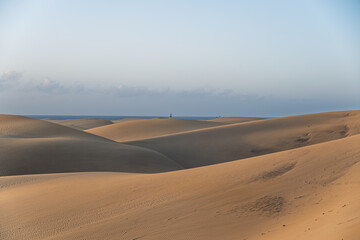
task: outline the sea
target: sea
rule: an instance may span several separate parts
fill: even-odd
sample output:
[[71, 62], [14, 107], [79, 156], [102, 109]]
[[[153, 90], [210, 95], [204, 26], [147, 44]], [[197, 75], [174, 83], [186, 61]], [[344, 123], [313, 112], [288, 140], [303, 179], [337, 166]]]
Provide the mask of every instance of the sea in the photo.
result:
[[[46, 119], [59, 120], [72, 119], [93, 118], [108, 120], [119, 120], [127, 118], [138, 118], [142, 119], [163, 118], [169, 118], [169, 116], [119, 116], [99, 115], [24, 115], [31, 118], [40, 119]], [[193, 116], [173, 116], [173, 118], [180, 119], [201, 120], [208, 120], [216, 118], [216, 117]]]

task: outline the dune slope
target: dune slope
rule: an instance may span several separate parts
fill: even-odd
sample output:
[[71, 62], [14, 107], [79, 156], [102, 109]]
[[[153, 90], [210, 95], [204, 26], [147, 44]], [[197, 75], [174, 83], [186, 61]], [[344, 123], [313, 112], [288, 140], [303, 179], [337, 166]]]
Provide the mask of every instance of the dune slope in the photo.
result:
[[113, 122], [109, 120], [100, 119], [94, 118], [84, 118], [80, 119], [73, 119], [59, 120], [55, 120], [47, 119], [45, 120], [51, 122], [56, 123], [65, 126], [73, 128], [80, 130], [84, 130], [107, 125], [113, 124]]
[[193, 130], [197, 129], [206, 128], [223, 125], [222, 123], [213, 122], [205, 121], [191, 120], [177, 119], [166, 119], [157, 118], [153, 119], [147, 119], [132, 121], [127, 121], [114, 124], [106, 126], [95, 128], [87, 130], [87, 132], [110, 139], [118, 142], [131, 141], [152, 138], [170, 134]]
[[347, 111], [343, 112], [337, 112], [313, 114], [255, 121], [221, 126], [204, 129], [157, 138], [126, 142], [126, 143], [155, 150], [167, 156], [185, 168], [189, 168], [202, 166], [272, 153], [333, 140], [360, 133], [360, 111]]
[[117, 123], [130, 121], [141, 120], [145, 120], [142, 118], [124, 118], [122, 119], [116, 120], [112, 120], [113, 123]]
[[258, 120], [262, 120], [265, 118], [249, 117], [220, 117], [222, 118], [217, 118], [209, 120], [207, 120], [213, 122], [226, 123], [230, 124], [233, 123], [238, 123], [254, 121]]
[[44, 173], [67, 172], [100, 171], [144, 172], [160, 172], [180, 169], [183, 168], [163, 155], [152, 150], [122, 144], [84, 132], [56, 124], [40, 120], [17, 116], [7, 115], [0, 115], [0, 176], [9, 175]]
[[360, 188], [360, 136], [358, 135], [328, 142], [286, 151], [216, 165], [158, 174], [85, 173], [0, 177], [0, 209], [0, 231], [2, 239], [136, 239], [227, 239], [287, 239], [300, 240], [304, 239], [357, 240], [360, 233], [360, 192], [354, 190]]

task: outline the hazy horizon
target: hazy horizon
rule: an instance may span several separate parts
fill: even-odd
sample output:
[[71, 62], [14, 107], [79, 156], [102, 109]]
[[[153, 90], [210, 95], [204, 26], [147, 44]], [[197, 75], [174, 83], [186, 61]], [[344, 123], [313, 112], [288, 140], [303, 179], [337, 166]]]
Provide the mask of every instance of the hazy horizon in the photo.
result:
[[30, 1], [0, 1], [0, 113], [27, 115], [95, 115], [166, 116], [170, 113], [179, 116], [237, 116], [276, 117], [310, 113], [360, 109], [360, 3], [354, 0], [304, 1], [299, 2], [279, 1], [140, 1]]

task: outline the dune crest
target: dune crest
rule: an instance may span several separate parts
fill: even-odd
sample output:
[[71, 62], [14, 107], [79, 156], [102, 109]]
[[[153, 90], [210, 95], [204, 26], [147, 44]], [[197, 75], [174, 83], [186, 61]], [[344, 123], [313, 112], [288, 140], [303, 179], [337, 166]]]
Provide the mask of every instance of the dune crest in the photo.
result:
[[124, 118], [122, 119], [116, 120], [112, 120], [113, 123], [117, 123], [130, 121], [141, 120], [145, 120], [142, 118]]
[[226, 123], [230, 124], [233, 123], [238, 123], [254, 121], [258, 120], [262, 120], [265, 118], [251, 117], [219, 117], [221, 118], [217, 118], [209, 120], [207, 120], [213, 122]]
[[44, 120], [55, 123], [65, 126], [80, 130], [85, 130], [97, 127], [113, 124], [113, 122], [109, 120], [100, 119], [94, 118], [83, 118], [81, 119], [72, 119], [60, 120], [44, 119]]
[[70, 172], [99, 171], [142, 172], [158, 172], [182, 169], [182, 167], [158, 152], [149, 149], [117, 143], [110, 140], [68, 127], [40, 120], [25, 117], [8, 115], [0, 115], [0, 176], [24, 174], [49, 173]]
[[153, 119], [147, 119], [131, 121], [127, 121], [118, 123], [112, 125], [95, 128], [87, 130], [87, 132], [110, 139], [118, 142], [133, 141], [157, 137], [176, 133], [211, 127], [220, 126], [224, 124], [222, 123], [196, 120], [170, 119], [157, 118]]
[[125, 143], [152, 149], [161, 153], [172, 159], [185, 168], [189, 168], [203, 166], [272, 153], [325, 142], [342, 138], [360, 133], [360, 111], [346, 111], [342, 112], [336, 112], [313, 114], [262, 120], [224, 125], [210, 128], [195, 130], [191, 132], [181, 133], [174, 135], [135, 141]]
[[360, 111], [345, 111], [260, 120], [238, 123], [213, 123], [206, 121], [174, 121], [170, 119], [154, 119], [138, 124], [141, 120], [105, 126], [96, 129], [113, 129], [113, 137], [121, 137], [127, 129], [128, 139], [136, 137], [142, 140], [120, 143], [93, 134], [57, 124], [18, 116], [0, 115], [0, 232], [0, 238], [6, 240], [29, 239], [111, 239], [154, 239], [195, 239], [199, 240], [218, 239], [252, 239], [275, 240], [279, 239], [310, 240], [326, 239], [333, 240], [357, 240], [360, 235], [360, 175]]
[[[305, 147], [222, 164], [152, 175], [140, 174], [93, 173], [61, 174], [6, 177], [0, 178], [1, 206], [7, 206], [0, 218], [3, 236], [7, 239], [78, 239], [82, 238], [93, 239], [253, 239], [307, 239], [311, 240], [326, 239], [350, 239], [355, 240], [359, 233], [360, 215], [360, 193], [352, 191], [360, 187], [360, 135]], [[258, 176], [267, 176], [269, 172], [277, 171], [290, 164], [283, 173], [263, 178]]]

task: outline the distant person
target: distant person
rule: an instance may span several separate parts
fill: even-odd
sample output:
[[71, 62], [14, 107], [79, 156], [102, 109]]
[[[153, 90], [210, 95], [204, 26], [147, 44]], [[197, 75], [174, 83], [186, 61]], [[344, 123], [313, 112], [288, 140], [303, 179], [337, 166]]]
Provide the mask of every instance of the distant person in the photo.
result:
[[171, 119], [172, 118], [172, 114], [171, 112], [169, 118]]

